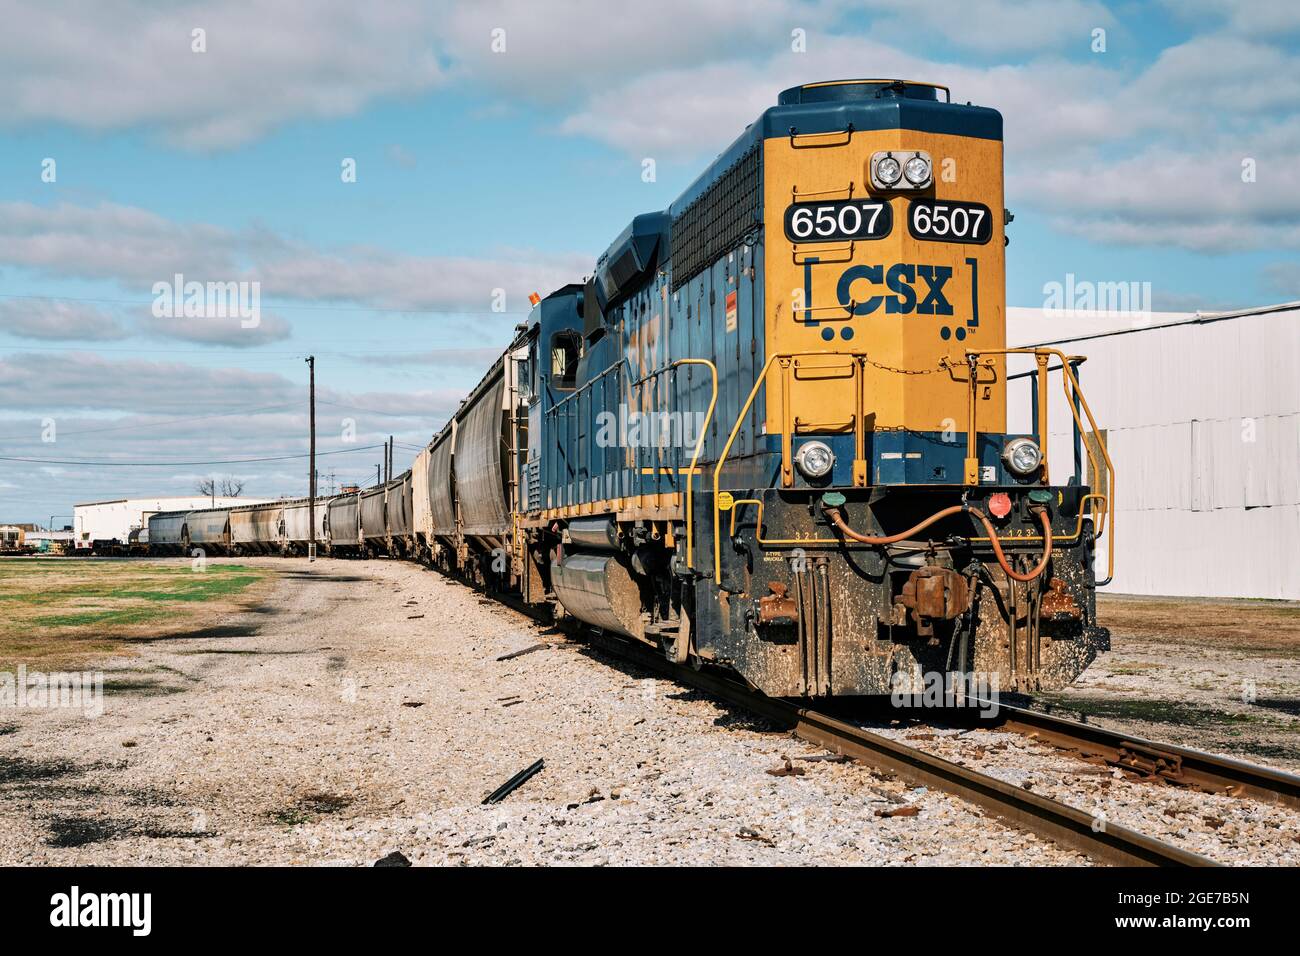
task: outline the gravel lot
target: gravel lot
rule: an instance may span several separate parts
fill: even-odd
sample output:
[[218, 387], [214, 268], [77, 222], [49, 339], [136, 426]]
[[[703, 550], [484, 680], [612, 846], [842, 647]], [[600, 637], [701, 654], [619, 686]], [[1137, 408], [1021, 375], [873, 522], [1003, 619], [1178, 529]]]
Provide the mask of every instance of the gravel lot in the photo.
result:
[[[134, 645], [134, 654], [103, 661], [108, 691], [102, 716], [91, 720], [74, 711], [17, 709], [0, 712], [0, 864], [369, 864], [397, 850], [416, 864], [1085, 864], [1083, 857], [981, 817], [979, 811], [937, 792], [916, 791], [856, 764], [800, 759], [817, 751], [748, 717], [540, 629], [466, 588], [407, 563], [244, 559], [282, 571], [268, 598], [210, 626]], [[480, 806], [484, 795], [540, 757], [547, 767], [499, 805]], [[496, 657], [540, 643], [548, 647], [503, 662]], [[788, 758], [801, 774], [773, 776]]]
[[1112, 631], [1113, 651], [1101, 655], [1074, 685], [1062, 691], [1040, 696], [1039, 704], [1083, 714], [1093, 723], [1300, 773], [1300, 602], [1102, 596], [1098, 616]]

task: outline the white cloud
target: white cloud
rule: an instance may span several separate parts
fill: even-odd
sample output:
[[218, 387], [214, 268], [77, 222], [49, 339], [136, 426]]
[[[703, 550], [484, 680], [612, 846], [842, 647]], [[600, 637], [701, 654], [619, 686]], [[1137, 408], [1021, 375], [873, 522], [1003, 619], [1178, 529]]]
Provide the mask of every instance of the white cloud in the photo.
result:
[[140, 321], [140, 332], [160, 337], [203, 344], [209, 344], [240, 348], [250, 348], [290, 338], [292, 330], [290, 324], [280, 316], [263, 312], [255, 325], [245, 325], [253, 320], [242, 319], [238, 316], [220, 317], [213, 316], [195, 317], [161, 317], [150, 315]]
[[1292, 262], [1274, 263], [1264, 269], [1264, 274], [1268, 284], [1289, 300], [1300, 300], [1300, 263]]
[[[288, 409], [305, 420], [305, 385], [278, 373], [204, 366], [181, 362], [109, 357], [78, 351], [53, 355], [41, 353], [16, 353], [0, 356], [0, 409], [72, 414], [91, 410], [98, 416], [113, 414], [186, 418], [224, 412], [232, 407]], [[420, 419], [433, 423], [457, 408], [466, 390], [453, 387], [406, 392], [388, 391], [349, 391], [322, 386], [317, 389], [318, 403], [378, 416]], [[211, 423], [205, 423], [192, 432], [196, 439], [211, 434]], [[187, 434], [185, 429], [167, 428], [156, 434], [171, 437]], [[230, 419], [235, 428], [242, 428], [250, 419]], [[119, 423], [98, 417], [97, 423], [105, 428]], [[39, 428], [33, 426], [32, 440], [39, 444]], [[288, 430], [293, 434], [306, 433], [304, 428]], [[8, 435], [10, 428], [5, 423], [0, 430]], [[282, 421], [275, 427], [285, 434]]]
[[495, 290], [504, 289], [506, 311], [527, 312], [527, 295], [535, 290], [544, 294], [591, 271], [594, 256], [501, 248], [493, 258], [411, 256], [367, 245], [325, 249], [281, 237], [265, 229], [236, 231], [206, 224], [175, 222], [148, 210], [108, 203], [89, 206], [65, 204], [49, 207], [22, 202], [0, 203], [0, 262], [52, 277], [113, 280], [127, 288], [145, 290], [180, 273], [188, 281], [261, 281], [261, 302], [282, 299], [303, 302], [349, 302], [384, 309], [481, 312], [493, 310]]
[[43, 298], [16, 297], [0, 300], [0, 330], [20, 338], [55, 341], [107, 341], [125, 338], [130, 334], [124, 323], [113, 313], [89, 303]]
[[871, 34], [895, 41], [914, 41], [919, 36], [938, 36], [963, 49], [1006, 57], [1014, 54], [1037, 53], [1072, 47], [1081, 51], [1089, 50], [1093, 28], [1113, 28], [1116, 20], [1102, 3], [1085, 0], [970, 0], [956, 4], [950, 0], [865, 0], [858, 5], [878, 15], [871, 25]]
[[779, 90], [822, 79], [859, 75], [868, 62], [874, 75], [941, 83], [952, 88], [954, 100], [997, 108], [1003, 113], [1007, 140], [1018, 148], [1052, 153], [1077, 148], [1077, 142], [1111, 137], [1113, 113], [1106, 96], [1121, 87], [1121, 79], [1097, 64], [1078, 65], [1054, 59], [1021, 66], [1004, 65], [987, 68], [924, 59], [871, 39], [828, 36], [811, 45], [807, 54], [780, 53], [762, 61], [735, 60], [643, 74], [596, 94], [563, 121], [561, 131], [591, 137], [637, 156], [668, 156], [693, 159], [715, 155], [776, 100]]
[[[443, 73], [433, 46], [439, 10], [416, 0], [371, 5], [344, 0], [278, 0], [273, 5], [240, 0], [156, 4], [131, 0], [107, 0], [91, 4], [52, 0], [36, 5], [7, 0], [0, 2], [0, 86], [0, 123], [55, 121], [100, 131], [150, 127], [174, 145], [205, 150], [233, 147], [256, 138], [288, 121], [352, 115], [378, 98], [422, 92], [441, 82]], [[192, 52], [192, 30], [206, 30], [206, 53]]]
[[1177, 18], [1203, 28], [1210, 22], [1217, 20], [1222, 27], [1242, 35], [1266, 38], [1300, 34], [1300, 6], [1292, 0], [1252, 0], [1248, 4], [1237, 0], [1162, 0], [1162, 4]]
[[[595, 95], [561, 124], [562, 131], [597, 139], [635, 156], [668, 156], [700, 161], [716, 153], [775, 100], [775, 91], [817, 77], [856, 75], [855, 63], [871, 62], [875, 74], [941, 82], [952, 87], [954, 99], [997, 108], [1004, 116], [1008, 202], [1015, 206], [1026, 201], [1057, 228], [1108, 243], [1176, 246], [1202, 251], [1300, 245], [1300, 81], [1291, 55], [1267, 44], [1232, 36], [1198, 37], [1164, 52], [1144, 70], [1132, 72], [1101, 56], [1079, 63], [1050, 59], [984, 68], [928, 61], [874, 41], [826, 38], [803, 55], [776, 55], [764, 62], [736, 61], [660, 71], [640, 76]], [[1242, 182], [1242, 162], [1253, 159], [1258, 179]]]
[[0, 408], [12, 409], [59, 410], [91, 409], [100, 412], [128, 412], [140, 414], [200, 415], [209, 410], [233, 404], [262, 406], [297, 400], [300, 390], [281, 375], [237, 369], [207, 368], [183, 363], [146, 361], [138, 359], [115, 360], [85, 352], [53, 354], [19, 353], [0, 357]]
[[419, 365], [417, 366], [454, 367], [465, 366], [487, 368], [501, 355], [503, 349], [488, 347], [475, 349], [469, 348], [454, 348], [431, 350], [420, 352], [398, 352], [359, 356], [359, 361], [365, 364], [387, 367]]
[[[810, 33], [826, 25], [849, 3], [820, 0], [663, 0], [631, 7], [606, 0], [569, 0], [559, 3], [541, 3], [534, 0], [487, 0], [483, 2], [450, 4], [444, 23], [442, 47], [454, 64], [448, 72], [464, 87], [482, 87], [533, 102], [559, 103], [622, 83], [629, 77], [677, 66], [750, 56], [765, 56], [791, 48], [791, 30], [800, 28]], [[505, 53], [492, 52], [492, 30], [505, 30]], [[678, 102], [679, 110], [691, 100]]]

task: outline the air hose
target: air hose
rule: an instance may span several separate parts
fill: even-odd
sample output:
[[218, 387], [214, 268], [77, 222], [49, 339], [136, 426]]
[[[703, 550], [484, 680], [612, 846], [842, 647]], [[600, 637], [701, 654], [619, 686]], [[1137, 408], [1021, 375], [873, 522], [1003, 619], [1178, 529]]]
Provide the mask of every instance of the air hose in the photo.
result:
[[861, 543], [877, 546], [889, 545], [912, 537], [933, 524], [951, 515], [967, 512], [982, 523], [987, 533], [999, 566], [1008, 577], [1016, 581], [1027, 582], [1036, 579], [1046, 568], [1053, 551], [1053, 542], [1050, 519], [1045, 507], [1035, 508], [1043, 528], [1044, 551], [1037, 565], [1027, 573], [1022, 574], [1012, 569], [1002, 549], [996, 530], [986, 515], [980, 509], [965, 505], [954, 505], [937, 512], [913, 527], [897, 534], [885, 536], [872, 536], [859, 533], [848, 525], [839, 507], [827, 507], [824, 511], [832, 523], [845, 537]]

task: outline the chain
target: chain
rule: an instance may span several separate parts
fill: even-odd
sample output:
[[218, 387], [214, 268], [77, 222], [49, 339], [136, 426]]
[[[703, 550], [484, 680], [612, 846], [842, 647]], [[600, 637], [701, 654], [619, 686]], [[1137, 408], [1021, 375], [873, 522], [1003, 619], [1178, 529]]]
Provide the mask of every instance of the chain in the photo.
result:
[[936, 367], [923, 369], [908, 369], [890, 366], [875, 361], [869, 358], [865, 358], [866, 363], [883, 371], [905, 375], [915, 376], [932, 374], [950, 370], [949, 360], [944, 356]]

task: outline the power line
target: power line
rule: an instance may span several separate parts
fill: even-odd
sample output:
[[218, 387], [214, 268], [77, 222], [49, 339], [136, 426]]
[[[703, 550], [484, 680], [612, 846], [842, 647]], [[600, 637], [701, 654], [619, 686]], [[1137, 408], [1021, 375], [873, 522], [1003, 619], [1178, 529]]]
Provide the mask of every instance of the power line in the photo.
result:
[[[248, 415], [270, 410], [294, 407], [297, 403], [283, 403], [285, 404], [237, 409], [229, 412], [208, 415], [174, 419], [157, 422], [143, 423], [73, 431], [64, 431], [60, 434], [66, 436], [71, 435], [100, 434], [110, 432], [157, 427], [173, 424], [200, 421], [237, 415]], [[31, 436], [25, 435], [12, 435], [8, 436], [0, 436], [0, 440], [20, 441]]]
[[427, 416], [422, 412], [394, 412], [377, 410], [349, 404], [329, 401], [322, 399], [317, 399], [318, 404], [381, 415], [391, 417], [407, 417], [414, 418]]
[[[240, 464], [303, 459], [310, 456], [305, 454], [238, 459], [199, 461], [121, 462], [123, 461], [95, 460], [74, 461], [70, 460], [51, 460], [20, 457], [0, 456], [0, 460], [40, 464], [77, 465], [115, 467], [165, 467], [182, 466]], [[318, 452], [316, 457], [365, 451], [383, 447], [381, 443], [365, 446], [328, 452]]]
[[[388, 314], [490, 316], [525, 316], [527, 312], [489, 310], [483, 311], [440, 309], [389, 308], [366, 306], [332, 306], [268, 304], [267, 309], [286, 311], [363, 312], [375, 312]], [[83, 297], [60, 295], [0, 294], [0, 298], [38, 300], [72, 301], [150, 307], [154, 304], [154, 300], [139, 300], [98, 297]]]
[[[305, 358], [304, 351], [268, 349], [245, 346], [225, 346], [214, 344], [203, 348], [181, 349], [169, 349], [138, 347], [107, 347], [93, 343], [75, 346], [27, 346], [0, 343], [0, 349], [10, 353], [31, 352], [79, 352], [95, 354], [103, 353], [184, 355], [199, 354], [213, 355], [231, 353], [244, 355], [246, 361], [274, 362], [284, 356]], [[349, 348], [342, 351], [315, 350], [314, 354], [345, 358], [352, 358], [359, 355], [403, 354], [392, 348]], [[422, 350], [426, 352], [464, 352], [464, 348], [437, 348]], [[493, 348], [497, 346], [483, 346]]]

